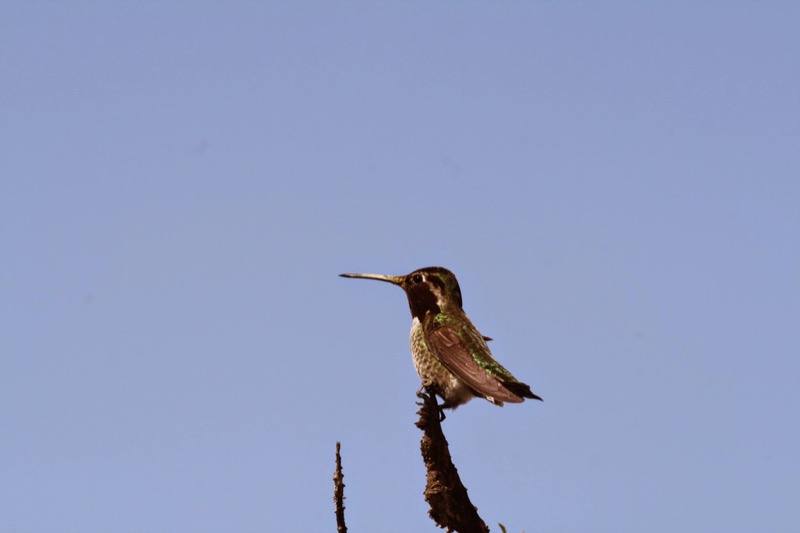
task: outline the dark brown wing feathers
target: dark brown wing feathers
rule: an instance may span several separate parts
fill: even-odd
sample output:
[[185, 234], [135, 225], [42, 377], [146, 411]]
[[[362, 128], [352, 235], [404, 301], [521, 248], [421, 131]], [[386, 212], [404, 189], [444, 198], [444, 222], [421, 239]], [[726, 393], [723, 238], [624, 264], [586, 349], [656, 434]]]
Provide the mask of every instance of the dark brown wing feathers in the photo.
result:
[[478, 394], [500, 405], [504, 402], [519, 403], [523, 401], [523, 397], [535, 397], [528, 386], [518, 382], [501, 383], [497, 378], [491, 375], [478, 364], [473, 358], [468, 349], [458, 336], [455, 330], [446, 326], [442, 326], [431, 331], [427, 337], [431, 349], [443, 365], [458, 378], [464, 382]]

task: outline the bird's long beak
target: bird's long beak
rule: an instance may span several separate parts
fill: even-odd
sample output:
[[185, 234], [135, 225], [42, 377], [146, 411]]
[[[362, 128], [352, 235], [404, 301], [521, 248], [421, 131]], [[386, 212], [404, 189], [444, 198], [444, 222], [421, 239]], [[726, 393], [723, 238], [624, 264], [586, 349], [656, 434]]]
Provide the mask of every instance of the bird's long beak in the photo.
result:
[[341, 277], [352, 278], [357, 278], [377, 280], [391, 283], [402, 287], [402, 285], [404, 278], [403, 276], [394, 276], [378, 274], [347, 273], [343, 273], [345, 274], [340, 274]]

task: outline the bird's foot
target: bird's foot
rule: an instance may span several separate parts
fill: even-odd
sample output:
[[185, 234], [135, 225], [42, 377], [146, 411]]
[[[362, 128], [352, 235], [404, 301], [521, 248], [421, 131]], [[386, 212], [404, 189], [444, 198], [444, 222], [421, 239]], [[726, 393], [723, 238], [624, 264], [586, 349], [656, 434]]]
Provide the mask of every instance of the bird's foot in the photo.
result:
[[[446, 403], [440, 406], [436, 398], [436, 393], [428, 388], [424, 383], [416, 393], [416, 397], [426, 400], [432, 398], [435, 406], [438, 411], [439, 415], [439, 421], [440, 423], [446, 419], [446, 416], [443, 410], [446, 406]], [[415, 403], [420, 406], [425, 406], [425, 401]]]
[[443, 422], [446, 418], [444, 410], [448, 406], [446, 401], [440, 405], [438, 403], [435, 392], [429, 389], [427, 392], [430, 394], [433, 399], [434, 405], [435, 405], [439, 415], [439, 423]]

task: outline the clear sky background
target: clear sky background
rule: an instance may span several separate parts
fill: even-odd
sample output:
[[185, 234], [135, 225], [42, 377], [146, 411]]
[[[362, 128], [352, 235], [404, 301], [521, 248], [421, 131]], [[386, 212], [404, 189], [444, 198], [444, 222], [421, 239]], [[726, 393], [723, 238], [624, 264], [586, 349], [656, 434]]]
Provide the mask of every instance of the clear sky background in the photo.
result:
[[487, 336], [498, 359], [546, 400], [498, 408], [478, 399], [449, 415], [443, 426], [459, 471], [485, 521], [518, 532], [797, 532], [800, 528], [800, 7], [794, 2], [623, 3], [335, 2], [250, 3], [154, 2], [1, 2], [0, 24], [0, 532], [333, 531], [332, 479], [335, 441], [342, 441], [348, 525], [353, 532], [438, 531], [427, 516], [414, 394], [420, 384], [408, 354], [409, 311], [402, 291], [387, 284], [336, 277], [341, 271], [404, 274], [424, 265], [445, 265], [459, 276], [467, 313]]

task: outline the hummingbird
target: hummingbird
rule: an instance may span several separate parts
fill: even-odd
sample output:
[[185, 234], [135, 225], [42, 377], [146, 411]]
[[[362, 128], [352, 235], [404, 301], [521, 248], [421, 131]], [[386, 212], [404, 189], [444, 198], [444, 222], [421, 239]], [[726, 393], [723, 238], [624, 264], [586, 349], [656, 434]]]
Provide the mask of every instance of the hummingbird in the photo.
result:
[[493, 357], [487, 343], [491, 339], [482, 335], [463, 311], [461, 290], [454, 273], [442, 267], [424, 267], [404, 276], [373, 274], [347, 273], [339, 276], [384, 281], [401, 287], [406, 293], [412, 317], [410, 340], [412, 360], [422, 382], [422, 387], [445, 400], [440, 409], [454, 409], [477, 396], [501, 407], [505, 402], [520, 403], [526, 398], [543, 400], [531, 391], [530, 386], [519, 381]]

